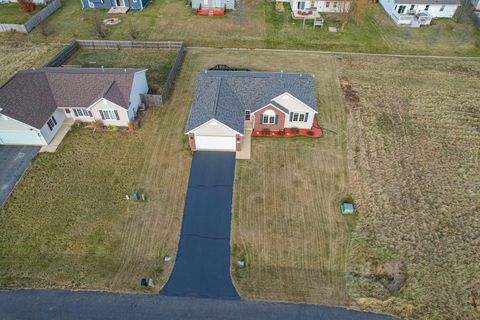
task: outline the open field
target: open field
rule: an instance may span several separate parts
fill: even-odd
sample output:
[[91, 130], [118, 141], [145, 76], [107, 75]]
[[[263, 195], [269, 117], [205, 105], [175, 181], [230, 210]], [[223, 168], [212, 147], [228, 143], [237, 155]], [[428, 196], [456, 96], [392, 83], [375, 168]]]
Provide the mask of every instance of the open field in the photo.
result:
[[10, 4], [0, 4], [0, 23], [18, 24], [22, 24], [24, 23], [39, 11], [43, 9], [46, 6], [37, 3], [35, 11], [31, 12], [22, 12], [19, 8], [18, 3], [12, 3]]
[[[154, 277], [160, 287], [167, 278], [173, 264], [162, 263], [163, 254], [175, 255], [191, 156], [183, 131], [190, 107], [196, 72], [219, 63], [259, 70], [308, 71], [316, 76], [320, 124], [327, 134], [321, 139], [302, 138], [282, 139], [253, 138], [252, 160], [237, 162], [232, 224], [232, 261], [246, 257], [246, 268], [232, 268], [234, 282], [244, 298], [287, 300], [345, 305], [425, 319], [475, 318], [478, 314], [469, 303], [471, 287], [480, 282], [478, 243], [480, 222], [475, 212], [479, 209], [479, 113], [476, 103], [479, 89], [480, 68], [477, 61], [460, 61], [324, 55], [319, 54], [188, 49], [170, 99], [165, 108], [150, 110], [141, 129], [132, 133], [100, 132], [94, 135], [82, 128], [69, 134], [57, 153], [39, 155], [0, 213], [5, 223], [0, 226], [0, 286], [47, 286], [120, 290], [139, 290], [137, 283], [140, 277]], [[355, 200], [359, 216], [345, 217], [339, 213], [339, 201], [350, 194]], [[136, 189], [146, 192], [149, 201], [142, 203], [126, 202], [123, 195]], [[405, 281], [391, 293], [385, 288], [401, 275]]]
[[[349, 292], [356, 305], [367, 308], [400, 314], [407, 318], [434, 319], [478, 319], [480, 312], [471, 305], [476, 290], [476, 304], [480, 306], [480, 253], [479, 249], [480, 229], [480, 174], [480, 111], [478, 107], [480, 84], [480, 65], [475, 61], [435, 63], [427, 60], [380, 58], [357, 59], [343, 58], [341, 70], [342, 83], [348, 98], [348, 136], [349, 164], [352, 176], [351, 184], [359, 211], [359, 220], [353, 235], [349, 261]], [[393, 288], [390, 292], [383, 284], [403, 283], [402, 277], [407, 278], [401, 290]]]
[[80, 48], [63, 66], [99, 67], [102, 66], [107, 68], [114, 67], [148, 68], [147, 78], [151, 91], [155, 93], [159, 93], [163, 85], [166, 81], [171, 68], [176, 58], [177, 50], [136, 49], [108, 50], [104, 50], [86, 49]]
[[0, 69], [0, 85], [2, 84], [18, 70], [27, 69], [34, 67], [41, 67], [51, 59], [63, 46], [56, 44], [43, 44], [27, 42], [0, 42], [0, 65], [2, 66]]
[[[276, 12], [274, 4], [266, 0], [259, 1], [251, 0], [239, 1], [239, 9], [227, 13], [225, 17], [204, 17], [196, 16], [184, 0], [154, 0], [142, 11], [131, 10], [128, 14], [119, 16], [121, 23], [106, 29], [106, 39], [175, 40], [183, 40], [189, 46], [276, 48], [387, 53], [439, 55], [480, 56], [480, 31], [473, 23], [467, 13], [460, 23], [447, 19], [436, 19], [434, 26], [418, 28], [396, 27], [379, 4], [368, 5], [364, 17], [360, 22], [350, 21], [343, 32], [329, 33], [326, 28], [312, 29], [311, 22], [307, 22], [307, 27], [302, 29], [302, 20], [293, 20], [287, 4], [285, 12]], [[50, 36], [41, 35], [39, 28], [35, 29], [28, 35], [14, 34], [1, 34], [2, 39], [68, 43], [73, 39], [84, 39], [99, 38], [98, 33], [94, 31], [95, 20], [100, 21], [110, 16], [102, 9], [91, 10], [82, 8], [79, 0], [64, 0], [61, 8], [54, 13], [47, 21]], [[340, 26], [337, 15], [325, 15], [326, 19], [326, 26]]]

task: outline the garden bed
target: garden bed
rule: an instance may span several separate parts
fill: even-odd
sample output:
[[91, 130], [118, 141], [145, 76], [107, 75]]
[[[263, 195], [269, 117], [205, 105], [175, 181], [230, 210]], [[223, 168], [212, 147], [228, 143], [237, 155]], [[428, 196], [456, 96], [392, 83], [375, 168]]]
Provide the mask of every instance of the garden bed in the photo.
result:
[[319, 138], [323, 136], [323, 130], [318, 126], [317, 119], [315, 119], [313, 126], [311, 130], [307, 129], [290, 128], [286, 128], [282, 130], [276, 131], [271, 131], [267, 129], [261, 130], [255, 130], [252, 132], [252, 136], [257, 137], [265, 136], [274, 137], [288, 137], [303, 136], [307, 136], [315, 138]]

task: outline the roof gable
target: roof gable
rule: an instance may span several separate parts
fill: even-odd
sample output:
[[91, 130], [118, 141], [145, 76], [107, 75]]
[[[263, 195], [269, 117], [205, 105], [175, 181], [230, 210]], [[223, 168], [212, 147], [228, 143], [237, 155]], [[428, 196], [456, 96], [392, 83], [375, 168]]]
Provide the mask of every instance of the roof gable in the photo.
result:
[[288, 92], [286, 92], [272, 99], [272, 101], [282, 106], [286, 109], [290, 111], [290, 110], [307, 109], [313, 111], [317, 114], [317, 110], [311, 107]]

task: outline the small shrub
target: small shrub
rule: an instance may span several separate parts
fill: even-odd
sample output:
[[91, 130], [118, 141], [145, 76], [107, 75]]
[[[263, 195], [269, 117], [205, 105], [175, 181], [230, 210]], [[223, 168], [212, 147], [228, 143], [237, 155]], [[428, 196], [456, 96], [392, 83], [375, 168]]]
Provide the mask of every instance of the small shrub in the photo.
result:
[[270, 134], [270, 129], [266, 128], [265, 127], [262, 131], [262, 134], [266, 136]]
[[103, 22], [102, 18], [100, 16], [96, 11], [92, 16], [92, 20], [93, 34], [96, 36], [103, 38], [107, 37], [108, 33], [107, 32], [107, 28]]
[[113, 132], [115, 132], [119, 131], [119, 127], [115, 125], [111, 126], [110, 130]]
[[35, 11], [36, 7], [36, 4], [32, 1], [34, 0], [18, 0], [19, 7], [22, 12], [31, 12]]
[[294, 127], [290, 129], [291, 134], [293, 135], [297, 135], [299, 133], [299, 129], [295, 127]]
[[131, 38], [135, 40], [136, 39], [140, 36], [140, 31], [137, 24], [133, 22], [131, 22], [128, 24], [128, 28], [129, 32]]
[[94, 128], [98, 129], [102, 129], [104, 125], [102, 121], [97, 120], [93, 122], [92, 125]]
[[42, 21], [38, 27], [40, 34], [46, 37], [54, 33], [54, 29], [51, 24], [48, 23], [48, 20], [44, 20], [43, 23]]
[[285, 135], [285, 131], [282, 129], [283, 130], [279, 130], [278, 133], [279, 136], [284, 136]]

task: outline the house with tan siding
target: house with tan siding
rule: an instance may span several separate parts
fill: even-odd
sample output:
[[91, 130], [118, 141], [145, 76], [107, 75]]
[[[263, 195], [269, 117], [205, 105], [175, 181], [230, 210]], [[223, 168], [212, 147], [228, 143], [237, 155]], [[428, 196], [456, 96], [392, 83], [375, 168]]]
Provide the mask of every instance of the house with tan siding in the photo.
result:
[[36, 70], [19, 71], [0, 88], [0, 145], [47, 145], [54, 137], [63, 123], [67, 119], [83, 122], [92, 122], [97, 121], [106, 126], [127, 126], [135, 117], [140, 104], [140, 95], [148, 92], [148, 86], [146, 78], [146, 69], [92, 68], [43, 68]]

